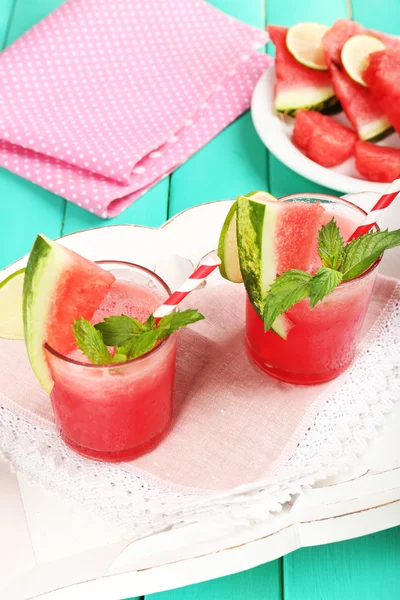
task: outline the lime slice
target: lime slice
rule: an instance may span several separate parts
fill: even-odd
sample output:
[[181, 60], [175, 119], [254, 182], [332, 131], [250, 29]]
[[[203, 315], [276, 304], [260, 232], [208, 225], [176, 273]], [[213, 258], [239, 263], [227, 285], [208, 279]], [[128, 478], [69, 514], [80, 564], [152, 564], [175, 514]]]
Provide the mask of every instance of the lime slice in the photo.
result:
[[8, 277], [0, 283], [0, 338], [9, 339], [24, 339], [24, 330], [22, 314], [22, 306], [23, 288], [25, 269], [20, 269]]
[[[236, 283], [241, 283], [243, 280], [240, 268], [237, 240], [237, 202], [234, 202], [228, 213], [222, 228], [218, 245], [218, 255], [221, 261], [220, 270], [221, 276], [230, 281]], [[253, 191], [244, 197], [265, 200], [276, 201], [275, 197], [266, 192], [260, 191]]]
[[371, 53], [385, 49], [385, 46], [381, 40], [369, 35], [357, 35], [348, 39], [344, 45], [341, 52], [341, 61], [347, 73], [353, 80], [361, 85], [366, 87], [366, 84], [363, 79], [362, 74], [368, 65], [368, 58]]
[[300, 22], [288, 29], [286, 40], [286, 44], [289, 51], [298, 62], [311, 69], [324, 71], [329, 69], [325, 61], [322, 39], [325, 34], [329, 29], [326, 25], [310, 22]]

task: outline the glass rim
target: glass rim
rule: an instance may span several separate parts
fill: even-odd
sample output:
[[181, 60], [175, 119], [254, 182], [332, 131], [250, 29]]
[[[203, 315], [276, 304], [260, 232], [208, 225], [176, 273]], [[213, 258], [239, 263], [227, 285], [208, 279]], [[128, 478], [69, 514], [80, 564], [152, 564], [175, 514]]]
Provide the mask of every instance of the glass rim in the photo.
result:
[[[286, 195], [278, 199], [281, 201], [286, 201], [293, 198], [302, 198], [315, 199], [324, 198], [332, 200], [335, 203], [344, 205], [356, 210], [364, 216], [369, 215], [366, 211], [352, 202], [342, 197], [333, 196], [329, 194], [317, 193], [312, 192], [308, 193], [302, 193]], [[383, 257], [383, 252], [376, 261], [366, 270], [356, 277], [346, 281], [342, 281], [336, 289], [353, 283], [353, 282], [361, 280], [369, 275], [374, 270], [378, 267]], [[380, 230], [379, 226], [375, 224], [376, 230]]]
[[[65, 362], [86, 368], [97, 369], [123, 368], [126, 365], [140, 362], [157, 352], [161, 347], [164, 347], [173, 336], [170, 335], [164, 338], [160, 343], [144, 354], [136, 358], [120, 363], [116, 363], [98, 364], [83, 362], [73, 359], [59, 352], [53, 348], [46, 342], [44, 344], [44, 349], [57, 358], [62, 360]], [[171, 293], [171, 290], [167, 283], [157, 274], [144, 266], [126, 261], [114, 260], [100, 260], [94, 262], [100, 265], [110, 263], [136, 269], [149, 275], [158, 281], [170, 297]]]

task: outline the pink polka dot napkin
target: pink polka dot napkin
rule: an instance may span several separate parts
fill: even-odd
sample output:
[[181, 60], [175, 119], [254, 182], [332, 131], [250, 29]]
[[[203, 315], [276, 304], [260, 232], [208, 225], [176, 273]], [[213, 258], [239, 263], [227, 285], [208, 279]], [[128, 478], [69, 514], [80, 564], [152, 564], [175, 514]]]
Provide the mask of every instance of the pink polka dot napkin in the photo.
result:
[[268, 40], [266, 33], [233, 19], [201, 0], [70, 0], [34, 27], [0, 55], [0, 165], [21, 176], [103, 217], [113, 217], [184, 161], [248, 108], [255, 83], [272, 59], [256, 51]]

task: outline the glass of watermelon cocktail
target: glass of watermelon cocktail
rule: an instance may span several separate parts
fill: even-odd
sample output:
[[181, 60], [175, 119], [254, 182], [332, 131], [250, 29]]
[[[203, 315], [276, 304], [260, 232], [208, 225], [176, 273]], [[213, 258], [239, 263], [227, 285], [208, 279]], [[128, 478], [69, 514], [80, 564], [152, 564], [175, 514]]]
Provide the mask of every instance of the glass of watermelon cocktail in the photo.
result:
[[[155, 448], [165, 436], [171, 423], [176, 350], [176, 334], [164, 338], [153, 349], [142, 356], [125, 362], [110, 365], [94, 364], [76, 347], [65, 355], [57, 351], [46, 342], [45, 354], [54, 384], [50, 394], [57, 426], [64, 441], [78, 453], [98, 460], [117, 461], [133, 459]], [[90, 321], [93, 325], [110, 316], [124, 314], [144, 322], [170, 294], [168, 286], [154, 273], [141, 266], [120, 262], [99, 262], [100, 266], [115, 276], [115, 280]]]
[[[271, 376], [284, 382], [308, 385], [326, 382], [335, 378], [348, 368], [355, 356], [357, 342], [368, 307], [376, 278], [380, 258], [368, 270], [356, 278], [342, 283], [311, 310], [308, 297], [297, 303], [285, 313], [289, 327], [286, 340], [271, 329], [265, 332], [263, 320], [258, 316], [248, 296], [246, 302], [246, 342], [249, 355], [256, 365]], [[362, 209], [343, 199], [322, 195], [299, 194], [281, 198], [280, 202], [320, 203], [324, 210], [320, 219], [320, 226], [325, 225], [334, 217], [344, 240], [348, 239], [366, 214]], [[321, 259], [317, 253], [317, 238], [309, 267], [309, 273], [315, 273], [321, 265]], [[287, 253], [296, 252], [295, 246], [290, 247], [290, 238]], [[281, 247], [281, 256], [286, 251]]]

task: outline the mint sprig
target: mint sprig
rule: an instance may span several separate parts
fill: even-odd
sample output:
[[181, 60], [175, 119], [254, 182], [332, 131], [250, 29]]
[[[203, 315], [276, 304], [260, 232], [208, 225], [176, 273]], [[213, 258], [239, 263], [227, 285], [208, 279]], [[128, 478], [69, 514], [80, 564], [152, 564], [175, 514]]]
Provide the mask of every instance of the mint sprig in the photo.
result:
[[312, 278], [309, 295], [311, 308], [314, 308], [316, 304], [337, 287], [342, 280], [343, 276], [341, 272], [327, 267], [321, 267]]
[[[107, 317], [101, 322], [93, 326], [85, 319], [75, 320], [73, 328], [74, 335], [77, 346], [89, 359], [93, 364], [110, 364], [122, 363], [139, 357], [152, 350], [158, 342], [183, 327], [203, 319], [204, 316], [194, 309], [182, 310], [163, 317], [157, 324], [152, 314], [144, 324], [131, 317], [124, 315]], [[116, 347], [113, 357], [107, 346]]]
[[340, 267], [343, 259], [343, 250], [344, 242], [339, 229], [334, 218], [333, 217], [327, 225], [323, 226], [319, 232], [318, 243], [318, 253], [321, 259], [322, 266], [325, 267], [336, 270]]
[[265, 331], [271, 327], [278, 315], [288, 310], [297, 303], [306, 298], [309, 297], [313, 276], [310, 274], [297, 269], [293, 269], [285, 272], [273, 282], [269, 290], [265, 300], [264, 311], [264, 327]]
[[370, 232], [350, 242], [345, 244], [334, 218], [329, 223], [321, 228], [318, 239], [318, 253], [321, 259], [322, 266], [315, 275], [296, 269], [288, 270], [277, 277], [269, 289], [264, 302], [264, 331], [270, 329], [276, 317], [285, 312], [305, 298], [309, 298], [312, 309], [329, 294], [343, 281], [348, 281], [357, 277], [367, 270], [380, 256], [386, 250], [400, 245], [400, 230]]
[[341, 270], [343, 274], [343, 280], [345, 281], [353, 279], [361, 274], [373, 264], [385, 250], [395, 247], [400, 245], [400, 230], [389, 231], [385, 230], [365, 234], [353, 240], [345, 246], [343, 264]]
[[76, 343], [78, 347], [89, 359], [93, 364], [108, 364], [112, 363], [112, 356], [103, 340], [101, 333], [84, 318], [74, 319], [73, 330]]

